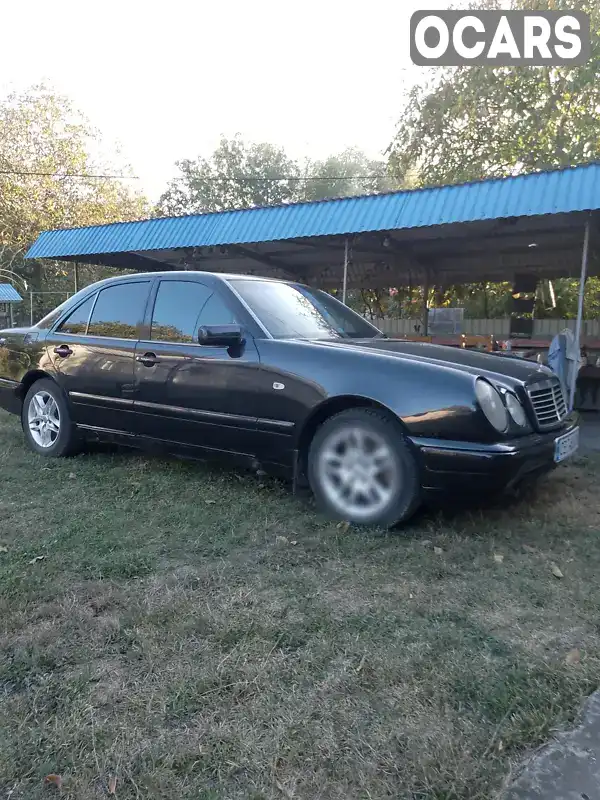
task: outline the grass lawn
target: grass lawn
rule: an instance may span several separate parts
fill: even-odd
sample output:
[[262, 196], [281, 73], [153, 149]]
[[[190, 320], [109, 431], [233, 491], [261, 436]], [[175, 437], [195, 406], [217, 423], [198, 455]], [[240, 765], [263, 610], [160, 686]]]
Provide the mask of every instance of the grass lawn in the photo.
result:
[[[64, 461], [45, 460], [26, 451], [17, 419], [0, 413], [0, 799], [58, 797], [86, 800], [108, 796], [116, 778], [116, 797], [179, 800], [258, 799], [492, 798], [526, 750], [546, 740], [553, 728], [571, 720], [582, 699], [600, 684], [600, 506], [597, 493], [599, 461], [582, 459], [547, 478], [529, 500], [475, 512], [424, 516], [396, 535], [342, 529], [316, 515], [308, 500], [295, 498], [276, 482], [188, 463], [159, 460], [126, 453], [95, 453]], [[62, 776], [62, 790], [43, 781], [50, 772]]]

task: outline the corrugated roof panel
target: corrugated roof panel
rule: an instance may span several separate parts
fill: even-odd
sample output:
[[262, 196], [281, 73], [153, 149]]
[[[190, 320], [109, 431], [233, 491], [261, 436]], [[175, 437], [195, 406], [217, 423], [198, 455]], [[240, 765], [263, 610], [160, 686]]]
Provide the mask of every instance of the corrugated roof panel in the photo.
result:
[[424, 196], [422, 200], [424, 215], [429, 218], [441, 217], [444, 216], [448, 221], [452, 222], [463, 217], [462, 210], [466, 193], [456, 192], [453, 187], [443, 187], [437, 194], [437, 199], [433, 196], [430, 197]]
[[14, 288], [11, 284], [5, 283], [0, 283], [0, 303], [15, 302], [22, 302], [22, 298]]
[[122, 223], [85, 228], [43, 232], [27, 253], [28, 258], [57, 258], [69, 256], [251, 243], [372, 231], [397, 230], [510, 217], [542, 215], [600, 209], [600, 164], [594, 163], [573, 168], [460, 185], [306, 203]]

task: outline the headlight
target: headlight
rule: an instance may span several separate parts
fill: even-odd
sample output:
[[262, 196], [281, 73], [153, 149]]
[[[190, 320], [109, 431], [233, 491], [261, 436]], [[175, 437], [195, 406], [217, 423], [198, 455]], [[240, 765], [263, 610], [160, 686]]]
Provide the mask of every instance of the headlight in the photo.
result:
[[528, 427], [528, 423], [524, 408], [518, 399], [514, 394], [507, 392], [505, 395], [506, 406], [511, 417], [516, 424], [521, 427]]
[[504, 432], [508, 427], [508, 413], [506, 408], [498, 391], [486, 380], [480, 378], [476, 380], [475, 390], [477, 399], [482, 410], [488, 420], [495, 429], [500, 432]]

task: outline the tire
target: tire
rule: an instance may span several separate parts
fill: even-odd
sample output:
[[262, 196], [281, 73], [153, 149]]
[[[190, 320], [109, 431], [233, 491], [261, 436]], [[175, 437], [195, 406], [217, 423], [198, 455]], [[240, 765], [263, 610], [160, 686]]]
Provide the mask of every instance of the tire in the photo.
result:
[[406, 521], [413, 515], [421, 504], [421, 490], [418, 466], [405, 440], [401, 425], [390, 413], [372, 409], [357, 408], [344, 411], [326, 420], [317, 431], [310, 445], [308, 456], [308, 478], [318, 506], [329, 515], [355, 524], [389, 528]]
[[71, 455], [79, 451], [80, 442], [75, 430], [64, 395], [56, 384], [47, 378], [33, 383], [26, 395], [22, 408], [21, 419], [24, 434], [30, 449], [43, 456], [56, 458]]

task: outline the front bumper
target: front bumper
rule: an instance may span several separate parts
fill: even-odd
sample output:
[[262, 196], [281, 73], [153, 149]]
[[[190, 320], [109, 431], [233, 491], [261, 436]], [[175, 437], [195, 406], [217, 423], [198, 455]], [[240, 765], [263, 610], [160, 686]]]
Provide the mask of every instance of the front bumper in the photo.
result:
[[425, 495], [437, 496], [445, 494], [492, 494], [512, 489], [527, 480], [550, 471], [556, 466], [554, 460], [555, 440], [579, 426], [578, 414], [571, 414], [560, 429], [544, 434], [533, 434], [508, 441], [494, 444], [484, 444], [415, 438], [411, 439], [421, 465], [423, 490]]

